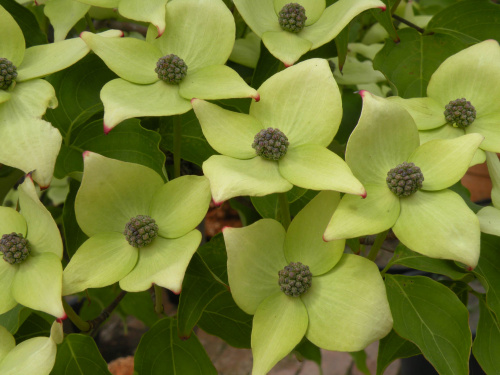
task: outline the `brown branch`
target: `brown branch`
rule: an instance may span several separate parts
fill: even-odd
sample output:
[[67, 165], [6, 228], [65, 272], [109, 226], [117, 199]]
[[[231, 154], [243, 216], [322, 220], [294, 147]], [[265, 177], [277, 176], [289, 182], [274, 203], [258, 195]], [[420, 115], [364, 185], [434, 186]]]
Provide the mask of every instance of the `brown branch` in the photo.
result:
[[127, 293], [126, 291], [121, 291], [120, 293], [111, 304], [104, 309], [97, 318], [87, 321], [89, 323], [91, 332], [92, 331], [96, 331], [99, 327], [110, 315]]
[[413, 23], [395, 14], [392, 14], [392, 17], [402, 23], [406, 24], [406, 25], [415, 29], [422, 34], [426, 31], [422, 28], [421, 28]]

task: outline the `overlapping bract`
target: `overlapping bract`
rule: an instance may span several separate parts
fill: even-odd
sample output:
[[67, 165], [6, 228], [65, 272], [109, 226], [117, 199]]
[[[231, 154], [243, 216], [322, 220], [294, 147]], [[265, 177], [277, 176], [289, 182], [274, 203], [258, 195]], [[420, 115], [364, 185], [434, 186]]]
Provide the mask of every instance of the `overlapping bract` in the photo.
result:
[[493, 187], [491, 193], [492, 206], [489, 206], [481, 209], [477, 214], [482, 232], [495, 235], [500, 237], [500, 162], [496, 153], [486, 152], [486, 159]]

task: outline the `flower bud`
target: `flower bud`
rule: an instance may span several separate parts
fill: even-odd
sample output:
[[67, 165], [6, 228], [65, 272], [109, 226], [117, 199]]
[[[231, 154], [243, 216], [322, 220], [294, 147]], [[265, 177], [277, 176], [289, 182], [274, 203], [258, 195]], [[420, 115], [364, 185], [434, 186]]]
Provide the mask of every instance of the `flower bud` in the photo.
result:
[[297, 3], [289, 3], [284, 6], [281, 10], [278, 15], [279, 24], [283, 30], [295, 33], [299, 32], [305, 27], [305, 23], [307, 19], [305, 12], [305, 8]]
[[267, 128], [269, 129], [264, 129], [255, 135], [254, 140], [252, 146], [256, 151], [257, 155], [269, 160], [278, 160], [282, 158], [286, 153], [289, 145], [288, 139], [283, 132], [278, 129], [272, 128]]
[[289, 265], [284, 267], [284, 269], [278, 272], [280, 289], [288, 296], [297, 297], [305, 293], [311, 287], [312, 279], [312, 275], [309, 269], [309, 267], [299, 262], [291, 262]]
[[421, 172], [420, 168], [411, 163], [404, 162], [389, 171], [387, 175], [386, 181], [389, 188], [394, 194], [400, 197], [406, 197], [416, 192], [421, 187], [424, 180], [423, 174]]
[[123, 233], [130, 245], [134, 247], [139, 248], [149, 245], [158, 235], [158, 226], [152, 218], [146, 215], [139, 215], [130, 220], [126, 225]]
[[12, 83], [16, 79], [17, 75], [17, 70], [16, 66], [14, 66], [12, 62], [5, 58], [0, 58], [0, 89], [6, 90]]
[[158, 75], [159, 79], [171, 84], [178, 84], [183, 80], [187, 73], [187, 66], [184, 60], [173, 54], [169, 54], [159, 59], [155, 71]]
[[455, 127], [465, 128], [474, 122], [476, 118], [476, 111], [474, 107], [471, 103], [464, 98], [463, 98], [448, 102], [450, 103], [445, 106], [444, 117], [445, 115], [446, 122]]
[[30, 247], [29, 242], [25, 239], [21, 233], [16, 233], [14, 232], [10, 234], [4, 234], [0, 240], [0, 250], [3, 254], [3, 259], [7, 262], [11, 264], [20, 264], [29, 256], [30, 252]]

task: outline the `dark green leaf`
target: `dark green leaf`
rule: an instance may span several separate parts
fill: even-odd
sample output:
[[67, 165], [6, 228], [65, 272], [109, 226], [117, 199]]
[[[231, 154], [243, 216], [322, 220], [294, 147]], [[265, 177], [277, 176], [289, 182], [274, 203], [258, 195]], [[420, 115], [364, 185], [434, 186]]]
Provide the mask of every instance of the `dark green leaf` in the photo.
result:
[[468, 375], [469, 371], [468, 364], [472, 338], [468, 323], [468, 311], [453, 292], [439, 283], [428, 278], [420, 276], [412, 277], [386, 275], [386, 284], [388, 299], [394, 322], [394, 329], [400, 336], [415, 343], [426, 358], [440, 374]]
[[77, 192], [80, 186], [79, 182], [71, 178], [70, 185], [70, 190], [67, 196], [63, 209], [63, 230], [64, 234], [65, 248], [69, 258], [71, 258], [83, 242], [85, 242], [88, 237], [83, 232], [80, 228], [76, 220], [76, 217], [74, 209], [74, 205]]
[[0, 325], [6, 328], [11, 334], [15, 334], [19, 328], [33, 311], [19, 304], [9, 311], [5, 313], [0, 315]]
[[211, 362], [204, 349], [195, 335], [185, 340], [181, 340], [177, 335], [177, 320], [170, 318], [164, 318], [156, 323], [149, 331], [144, 334], [140, 342], [135, 355], [134, 371], [141, 375], [155, 375], [159, 374], [166, 375], [175, 374], [204, 375], [217, 374], [216, 370]]
[[321, 367], [322, 357], [320, 348], [313, 344], [305, 338], [295, 347], [296, 356], [301, 360], [304, 358], [315, 362], [318, 366], [321, 373]]
[[366, 363], [367, 357], [365, 350], [360, 350], [362, 351], [352, 352], [348, 353], [351, 355], [355, 362], [355, 364], [359, 371], [366, 375], [371, 375]]
[[370, 12], [384, 28], [388, 33], [390, 37], [394, 42], [398, 42], [399, 40], [398, 32], [396, 30], [393, 23], [391, 12], [392, 6], [395, 2], [395, 0], [382, 0], [386, 6], [386, 10], [378, 9], [371, 9]]
[[439, 282], [447, 287], [456, 294], [459, 299], [463, 304], [463, 305], [467, 307], [468, 305], [468, 301], [469, 293], [471, 289], [468, 284], [462, 281], [448, 280], [439, 280]]
[[[251, 197], [251, 201], [255, 208], [263, 218], [271, 218], [279, 220], [280, 211], [279, 206], [278, 194], [276, 193], [261, 197]], [[286, 193], [288, 202], [292, 203], [300, 199], [308, 190], [295, 186], [291, 190]]]
[[277, 59], [268, 51], [263, 42], [261, 42], [260, 47], [260, 55], [252, 80], [251, 86], [256, 89], [257, 89], [270, 77], [276, 73], [283, 69], [283, 63]]
[[226, 285], [228, 284], [227, 269], [227, 256], [224, 239], [221, 232], [212, 238], [210, 242], [202, 246], [198, 249], [198, 253], [212, 274], [213, 274], [214, 278], [219, 280]]
[[382, 375], [389, 364], [390, 364], [397, 359], [402, 358], [406, 358], [421, 354], [421, 352], [417, 346], [411, 342], [402, 338], [393, 330], [387, 335], [387, 336], [380, 340], [377, 362], [377, 375]]
[[474, 270], [486, 291], [486, 301], [489, 307], [496, 315], [500, 319], [500, 237], [491, 235], [483, 234], [481, 236], [481, 255], [477, 266]]
[[352, 90], [347, 89], [343, 89], [342, 94], [342, 100], [343, 114], [341, 123], [338, 131], [334, 138], [341, 144], [346, 144], [352, 132], [356, 126], [358, 122], [361, 113], [362, 105], [362, 100], [360, 95]]
[[338, 60], [339, 64], [338, 68], [341, 72], [342, 70], [347, 56], [349, 37], [349, 25], [348, 25], [334, 38], [335, 42], [338, 56]]
[[259, 220], [261, 217], [255, 209], [251, 203], [250, 197], [238, 197], [229, 200], [230, 205], [233, 209], [237, 211], [240, 219], [242, 223], [242, 226], [247, 226]]
[[135, 119], [130, 119], [124, 121], [107, 135], [103, 131], [102, 124], [102, 120], [96, 120], [79, 127], [74, 130], [71, 135], [71, 139], [69, 144], [63, 143], [62, 147], [57, 159], [54, 174], [58, 179], [68, 175], [77, 179], [81, 179], [81, 174], [83, 170], [83, 162], [82, 153], [87, 150], [95, 152], [107, 157], [134, 163], [141, 164], [154, 170], [163, 177], [163, 169], [165, 161], [165, 156], [159, 149], [160, 136], [156, 132], [144, 129], [139, 124], [139, 120]]
[[455, 4], [462, 0], [420, 0], [419, 3], [420, 9], [424, 14], [428, 14], [433, 15], [437, 13], [443, 9]]
[[467, 47], [466, 43], [461, 42], [455, 38], [444, 34], [422, 35], [412, 28], [405, 28], [399, 31], [399, 36], [401, 40], [398, 44], [387, 39], [383, 48], [376, 56], [374, 60], [374, 68], [381, 71], [387, 78], [387, 79], [394, 84], [398, 91], [398, 95], [404, 98], [421, 97], [425, 97], [428, 84], [431, 76], [434, 72], [445, 59], [454, 54]]
[[19, 328], [15, 335], [16, 343], [17, 345], [22, 342], [26, 340], [34, 337], [43, 336], [47, 337], [50, 336], [51, 323], [36, 313], [34, 312], [29, 315], [29, 316], [23, 323]]
[[47, 42], [47, 38], [45, 34], [41, 31], [38, 23], [35, 17], [28, 9], [23, 6], [19, 4], [14, 0], [0, 0], [0, 5], [8, 11], [19, 25], [23, 33], [26, 43], [27, 48], [35, 45], [46, 44]]
[[[10, 167], [3, 164], [0, 168], [0, 202], [3, 202], [5, 198], [11, 189], [24, 174], [24, 172], [15, 168]], [[5, 202], [3, 206], [8, 206], [12, 207], [15, 202]]]
[[147, 326], [150, 327], [154, 325], [158, 321], [159, 317], [156, 313], [154, 309], [154, 303], [152, 299], [149, 291], [142, 291], [144, 292], [127, 293], [120, 303], [120, 307], [125, 315], [131, 315], [140, 320]]
[[56, 359], [51, 375], [110, 375], [107, 364], [102, 357], [93, 339], [87, 335], [77, 334], [71, 334], [66, 336], [62, 344], [58, 345]]
[[494, 314], [482, 299], [479, 299], [480, 305], [480, 316], [475, 339], [472, 348], [473, 354], [484, 371], [488, 374], [496, 374], [500, 368], [500, 356], [497, 354], [500, 353], [500, 325]]
[[[84, 320], [90, 320], [94, 319], [116, 298], [120, 291], [118, 284], [114, 284], [103, 288], [93, 289], [87, 289], [81, 308], [79, 312], [80, 317]], [[121, 312], [120, 305], [115, 311], [116, 312]]]

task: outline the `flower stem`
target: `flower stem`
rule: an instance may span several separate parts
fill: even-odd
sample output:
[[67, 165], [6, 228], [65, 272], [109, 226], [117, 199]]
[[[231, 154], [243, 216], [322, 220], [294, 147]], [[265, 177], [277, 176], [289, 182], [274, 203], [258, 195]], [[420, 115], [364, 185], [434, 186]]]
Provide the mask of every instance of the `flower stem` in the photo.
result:
[[162, 302], [162, 288], [159, 286], [155, 284], [154, 283], [155, 301], [155, 311], [157, 314], [161, 314], [164, 312], [164, 308]]
[[181, 152], [182, 130], [182, 124], [180, 115], [178, 115], [173, 117], [173, 127], [174, 125], [173, 134], [173, 148], [174, 170], [174, 178], [180, 177]]
[[280, 210], [280, 216], [281, 222], [286, 231], [287, 231], [291, 221], [290, 214], [289, 205], [286, 193], [279, 193], [278, 196], [278, 202]]
[[374, 261], [389, 231], [390, 230], [385, 231], [378, 234], [373, 245], [371, 246], [370, 251], [367, 257], [370, 260]]
[[408, 26], [413, 28], [422, 34], [424, 34], [425, 30], [422, 28], [421, 28], [413, 23], [395, 14], [392, 14], [392, 17], [400, 22], [405, 24]]
[[96, 331], [99, 327], [111, 314], [125, 296], [128, 293], [125, 291], [121, 291], [117, 297], [112, 302], [112, 303], [108, 306], [100, 313], [98, 317], [88, 322], [90, 326], [93, 331]]
[[75, 325], [80, 331], [85, 332], [86, 332], [90, 331], [91, 327], [89, 323], [81, 318], [66, 301], [63, 297], [62, 301], [63, 307], [67, 316]]
[[95, 27], [94, 26], [93, 21], [89, 13], [87, 12], [85, 16], [85, 19], [88, 26], [90, 32], [95, 33], [96, 31]]

